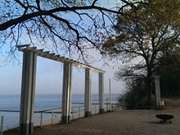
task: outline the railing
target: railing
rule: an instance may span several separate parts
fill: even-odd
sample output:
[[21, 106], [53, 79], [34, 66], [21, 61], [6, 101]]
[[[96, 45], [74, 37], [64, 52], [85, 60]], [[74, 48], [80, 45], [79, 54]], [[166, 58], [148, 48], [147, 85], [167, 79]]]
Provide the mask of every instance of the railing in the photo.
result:
[[3, 126], [4, 122], [4, 116], [0, 116], [0, 135], [3, 135], [3, 128], [4, 124]]
[[[34, 126], [36, 126], [43, 127], [43, 126], [56, 124], [61, 122], [62, 110], [61, 108], [49, 108], [49, 109], [37, 111], [34, 112], [33, 119]], [[74, 103], [72, 104], [76, 106], [72, 108], [71, 116], [71, 120], [74, 120], [79, 118], [83, 118], [85, 115], [85, 111], [84, 104], [82, 103]], [[16, 125], [12, 126], [5, 126], [7, 119], [3, 119], [7, 117], [10, 118], [7, 116], [1, 116], [0, 125], [0, 135], [3, 135], [3, 131], [4, 131], [11, 129], [16, 128], [20, 125], [19, 124], [17, 121]], [[119, 108], [119, 104], [114, 104], [105, 103], [104, 110], [105, 108], [105, 112], [117, 110], [115, 109]], [[99, 104], [97, 103], [92, 103], [91, 110], [92, 115], [94, 115], [99, 113]], [[17, 113], [15, 116], [17, 115], [16, 119], [19, 121], [19, 111], [17, 110], [0, 110], [0, 112]], [[14, 122], [13, 118], [11, 122], [10, 120], [9, 123]]]
[[[52, 109], [48, 109], [39, 111], [35, 111], [34, 113], [36, 116], [35, 115], [34, 120], [35, 126], [39, 126], [42, 127], [48, 125], [56, 124], [61, 122], [62, 110], [59, 108], [50, 108]], [[84, 104], [82, 103], [73, 103], [73, 105], [76, 105], [72, 108], [71, 115], [71, 120], [76, 120], [74, 119], [83, 118], [85, 115], [85, 111]], [[97, 103], [93, 103], [91, 108], [92, 114], [96, 114], [99, 113], [99, 104]]]
[[60, 122], [61, 120], [61, 115], [62, 113], [61, 108], [52, 108], [48, 109], [39, 111], [35, 111], [33, 117], [33, 122], [35, 126], [39, 126], [41, 127], [43, 126], [55, 124]]
[[84, 106], [77, 106], [79, 107], [74, 107], [73, 111], [71, 113], [71, 120], [73, 120], [84, 117], [84, 110], [85, 112]]
[[1, 121], [0, 126], [1, 130], [0, 132], [1, 132], [12, 129], [17, 128], [19, 124], [19, 111], [17, 110], [0, 110], [1, 115], [0, 118], [0, 123]]

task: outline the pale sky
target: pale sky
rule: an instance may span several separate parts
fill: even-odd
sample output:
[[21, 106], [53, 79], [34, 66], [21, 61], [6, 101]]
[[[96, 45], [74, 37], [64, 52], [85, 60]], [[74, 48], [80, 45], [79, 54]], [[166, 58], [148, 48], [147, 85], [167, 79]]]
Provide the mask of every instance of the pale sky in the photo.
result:
[[[62, 63], [58, 63], [53, 61], [38, 57], [37, 72], [36, 89], [36, 93], [39, 94], [52, 94], [61, 93], [62, 91], [62, 85], [63, 67]], [[0, 94], [20, 94], [21, 89], [22, 65], [22, 53], [18, 51], [18, 62], [8, 63], [4, 64], [2, 60], [6, 58], [1, 56], [0, 61], [0, 88], [1, 92]], [[112, 93], [122, 93], [124, 90], [124, 84], [122, 81], [118, 81], [114, 80], [114, 72], [118, 69], [114, 69], [115, 66], [116, 68], [120, 66], [120, 64], [116, 65], [112, 65], [112, 64], [111, 60], [107, 62], [111, 65], [109, 66], [105, 65], [103, 61], [105, 60], [101, 60], [101, 56], [93, 51], [89, 52], [92, 55], [88, 56], [91, 58], [90, 63], [90, 64], [96, 67], [101, 68], [106, 71], [105, 76], [105, 93], [107, 93], [109, 88], [108, 83], [109, 78], [113, 79], [112, 80]], [[84, 70], [73, 67], [72, 85], [73, 93], [83, 93], [84, 91]], [[98, 78], [97, 73], [92, 73], [92, 93], [97, 93], [98, 91]], [[107, 2], [103, 0], [101, 0], [104, 4], [106, 8], [106, 6], [110, 6], [114, 7], [114, 4], [118, 1], [116, 0], [111, 0], [113, 1], [107, 0]], [[23, 37], [24, 40], [27, 37]]]
[[[36, 94], [53, 94], [62, 93], [62, 88], [63, 68], [63, 64], [61, 63], [50, 60], [44, 58], [38, 57], [37, 67], [36, 88]], [[0, 69], [0, 88], [1, 92], [0, 94], [20, 94], [21, 88], [22, 67], [22, 57], [21, 54], [18, 62], [9, 63], [5, 64], [1, 64]], [[114, 67], [106, 66], [100, 62], [95, 62], [90, 64], [97, 67], [106, 70], [105, 77], [105, 93], [108, 93], [108, 87], [109, 89], [108, 82], [109, 78], [113, 79], [112, 80], [112, 93], [122, 93], [124, 90], [124, 84], [120, 81], [118, 81], [114, 80], [114, 74], [115, 70], [111, 69]], [[84, 69], [82, 68], [73, 67], [72, 80], [72, 89], [73, 93], [78, 93], [76, 94], [84, 93]], [[98, 75], [95, 71], [91, 73], [92, 79], [92, 93], [98, 93]], [[21, 52], [18, 53], [22, 54]]]

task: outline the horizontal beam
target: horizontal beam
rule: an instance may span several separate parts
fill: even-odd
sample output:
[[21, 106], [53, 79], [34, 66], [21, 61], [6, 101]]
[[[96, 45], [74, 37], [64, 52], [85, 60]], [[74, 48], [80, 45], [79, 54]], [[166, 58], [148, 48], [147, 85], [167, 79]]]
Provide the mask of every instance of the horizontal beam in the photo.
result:
[[19, 51], [24, 51], [22, 52], [28, 51], [36, 53], [37, 56], [39, 56], [49, 59], [64, 63], [67, 62], [69, 62], [76, 66], [80, 66], [81, 67], [90, 69], [95, 71], [104, 73], [105, 71], [101, 69], [94, 67], [88, 64], [85, 64], [75, 60], [67, 58], [63, 56], [58, 55], [54, 53], [50, 53], [49, 51], [43, 51], [43, 49], [37, 49], [37, 47], [30, 47], [30, 45], [20, 45], [22, 46], [17, 46], [17, 47]]

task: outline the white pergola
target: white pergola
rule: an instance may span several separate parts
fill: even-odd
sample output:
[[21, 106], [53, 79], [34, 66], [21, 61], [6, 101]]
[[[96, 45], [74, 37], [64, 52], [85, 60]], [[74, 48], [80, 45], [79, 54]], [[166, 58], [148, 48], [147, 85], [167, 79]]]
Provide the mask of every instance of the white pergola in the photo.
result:
[[32, 134], [33, 130], [33, 126], [32, 117], [34, 110], [33, 111], [34, 103], [35, 90], [36, 78], [36, 70], [37, 56], [43, 57], [49, 59], [60, 62], [64, 64], [63, 69], [63, 79], [62, 110], [62, 122], [64, 123], [68, 123], [70, 122], [71, 112], [71, 93], [72, 73], [72, 65], [84, 67], [85, 71], [85, 117], [87, 117], [91, 115], [91, 73], [90, 75], [91, 70], [98, 72], [99, 76], [99, 109], [100, 113], [104, 112], [104, 75], [105, 71], [102, 70], [94, 67], [90, 65], [84, 64], [75, 60], [63, 57], [64, 56], [56, 55], [55, 53], [51, 53], [47, 51], [43, 51], [43, 49], [38, 49], [35, 47], [30, 47], [30, 45], [20, 45], [22, 46], [17, 46], [19, 50], [23, 52], [23, 59], [22, 80], [21, 95], [20, 116], [20, 133], [23, 135], [27, 135]]

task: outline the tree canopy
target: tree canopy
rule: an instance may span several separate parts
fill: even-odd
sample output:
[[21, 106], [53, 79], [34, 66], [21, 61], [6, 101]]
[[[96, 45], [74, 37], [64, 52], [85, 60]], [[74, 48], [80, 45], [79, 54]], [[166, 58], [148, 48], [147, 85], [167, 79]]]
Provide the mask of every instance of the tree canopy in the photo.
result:
[[2, 0], [0, 4], [0, 30], [1, 34], [0, 38], [1, 42], [1, 45], [9, 45], [10, 50], [14, 50], [14, 46], [18, 44], [27, 43], [31, 43], [37, 46], [37, 42], [44, 41], [44, 43], [40, 43], [44, 46], [43, 47], [47, 46], [50, 48], [66, 48], [69, 52], [72, 48], [78, 51], [82, 54], [84, 50], [89, 48], [94, 47], [98, 48], [98, 46], [103, 39], [106, 34], [110, 33], [110, 26], [113, 22], [113, 16], [116, 14], [122, 14], [121, 10], [125, 7], [131, 7], [135, 2], [129, 2], [126, 0], [118, 0], [122, 3], [119, 5], [115, 5], [118, 7], [115, 9], [110, 8], [104, 6], [102, 0]]
[[118, 34], [113, 37], [111, 37], [105, 42], [104, 47], [105, 52], [113, 56], [125, 56], [129, 60], [139, 57], [143, 58], [143, 62], [139, 63], [136, 67], [142, 69], [146, 68], [147, 74], [151, 75], [155, 67], [157, 60], [167, 48], [179, 48], [180, 46], [180, 1], [174, 0], [170, 1], [166, 0], [157, 0], [153, 1], [150, 1], [146, 4], [139, 4], [136, 10], [132, 9], [126, 9], [123, 15], [118, 16], [118, 22], [114, 27]]
[[139, 61], [139, 63], [135, 63], [134, 66], [130, 66], [119, 74], [130, 77], [140, 76], [145, 78], [148, 91], [149, 91], [149, 98], [152, 91], [152, 82], [153, 76], [156, 72], [156, 68], [159, 63], [159, 58], [161, 58], [163, 53], [168, 49], [176, 49], [180, 48], [180, 0], [147, 0], [146, 3], [140, 3], [134, 8], [128, 8], [124, 9], [124, 14], [117, 17], [117, 23], [113, 28], [118, 32], [112, 37], [111, 37], [105, 42], [103, 47], [106, 53], [116, 57], [123, 56], [123, 58], [127, 60], [132, 62], [134, 60]]
[[164, 97], [180, 97], [180, 82], [179, 84], [180, 76], [180, 55], [179, 50], [175, 49], [176, 50], [170, 50], [168, 49], [166, 53], [165, 52], [161, 58], [160, 57], [159, 63], [160, 63], [158, 67], [158, 71], [157, 71], [161, 78], [161, 96]]

